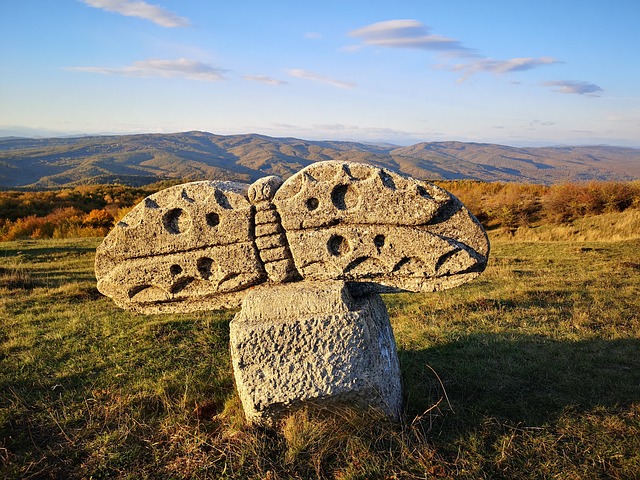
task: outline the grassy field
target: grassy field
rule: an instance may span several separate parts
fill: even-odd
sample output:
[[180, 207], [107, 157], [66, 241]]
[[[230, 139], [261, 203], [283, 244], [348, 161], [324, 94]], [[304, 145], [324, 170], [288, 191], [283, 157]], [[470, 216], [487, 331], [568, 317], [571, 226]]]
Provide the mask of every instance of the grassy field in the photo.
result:
[[96, 291], [92, 264], [98, 239], [0, 242], [0, 478], [256, 478], [266, 479], [307, 478], [366, 479], [483, 478], [640, 479], [640, 240], [597, 242], [534, 242], [494, 240], [488, 270], [473, 283], [443, 293], [385, 295], [398, 344], [406, 401], [401, 424], [391, 424], [373, 413], [343, 410], [317, 415], [302, 410], [288, 417], [276, 430], [246, 426], [233, 385], [228, 347], [228, 323], [235, 312], [214, 312], [186, 315], [146, 316], [122, 311]]

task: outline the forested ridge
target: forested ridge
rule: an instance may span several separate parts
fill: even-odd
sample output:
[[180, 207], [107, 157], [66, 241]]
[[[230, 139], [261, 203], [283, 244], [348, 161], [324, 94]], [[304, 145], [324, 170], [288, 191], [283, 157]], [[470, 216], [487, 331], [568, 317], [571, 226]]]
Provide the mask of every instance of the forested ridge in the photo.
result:
[[33, 139], [19, 138], [0, 138], [0, 187], [10, 188], [27, 187], [39, 189], [54, 188], [71, 188], [79, 185], [118, 184], [141, 186], [164, 180], [224, 180], [252, 182], [266, 175], [277, 175], [285, 178], [314, 162], [328, 160], [367, 163], [403, 173], [422, 180], [473, 180], [552, 184], [563, 182], [604, 181], [630, 181], [640, 179], [640, 149], [601, 145], [589, 146], [516, 147], [504, 145], [450, 141], [442, 142], [421, 142], [410, 146], [329, 140], [315, 141], [293, 138], [276, 138], [257, 134], [217, 135], [205, 132], [184, 132], [169, 134], [152, 134]]

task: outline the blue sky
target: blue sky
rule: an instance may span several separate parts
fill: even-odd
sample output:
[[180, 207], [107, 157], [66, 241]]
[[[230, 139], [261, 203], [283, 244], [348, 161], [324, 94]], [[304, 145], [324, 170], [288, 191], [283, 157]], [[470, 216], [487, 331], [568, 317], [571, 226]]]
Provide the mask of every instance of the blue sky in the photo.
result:
[[0, 134], [66, 135], [70, 134], [172, 132], [198, 130], [221, 134], [250, 133], [316, 139], [356, 140], [408, 144], [424, 141], [460, 140], [514, 145], [601, 144], [640, 146], [640, 0], [439, 0], [341, 0], [225, 1], [211, 0], [0, 0]]

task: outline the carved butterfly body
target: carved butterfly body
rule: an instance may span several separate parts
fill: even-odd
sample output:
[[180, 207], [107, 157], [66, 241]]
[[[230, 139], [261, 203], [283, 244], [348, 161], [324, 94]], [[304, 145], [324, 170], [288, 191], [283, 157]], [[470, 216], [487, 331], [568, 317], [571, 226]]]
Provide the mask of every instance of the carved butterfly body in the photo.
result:
[[265, 288], [272, 284], [302, 280], [342, 280], [350, 283], [355, 292], [430, 291], [454, 287], [479, 275], [485, 269], [489, 248], [487, 237], [479, 223], [456, 198], [437, 186], [369, 165], [331, 161], [312, 164], [282, 183], [278, 177], [264, 177], [250, 186], [231, 182], [194, 182], [168, 188], [147, 198], [132, 210], [111, 232], [97, 250], [96, 269], [99, 290], [123, 307], [146, 313], [204, 310], [239, 306], [247, 288]]

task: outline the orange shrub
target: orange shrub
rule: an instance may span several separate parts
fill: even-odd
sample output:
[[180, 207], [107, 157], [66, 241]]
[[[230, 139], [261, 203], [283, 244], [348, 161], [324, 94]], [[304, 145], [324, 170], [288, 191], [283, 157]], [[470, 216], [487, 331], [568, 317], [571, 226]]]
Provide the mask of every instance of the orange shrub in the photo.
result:
[[32, 215], [31, 216], [20, 218], [13, 222], [6, 224], [6, 232], [1, 239], [5, 241], [30, 238], [41, 238], [45, 235], [53, 233], [53, 225], [43, 218]]
[[621, 212], [631, 207], [640, 205], [640, 186], [636, 183], [608, 182], [592, 182], [583, 184], [568, 183], [552, 186], [542, 200], [546, 217], [549, 221], [564, 223], [588, 215], [596, 215], [608, 212]]
[[83, 218], [82, 223], [84, 226], [96, 228], [109, 228], [113, 226], [114, 218], [112, 214], [104, 210], [100, 210], [94, 209], [88, 214]]
[[511, 228], [534, 225], [542, 223], [565, 223], [589, 215], [596, 215], [609, 212], [620, 212], [630, 208], [640, 208], [640, 182], [606, 182], [568, 183], [549, 186], [531, 184], [467, 181], [438, 181], [437, 183], [457, 196], [478, 219], [487, 227], [496, 227], [503, 226]]

